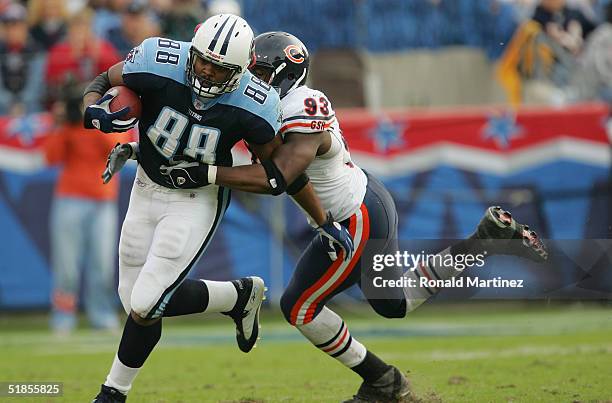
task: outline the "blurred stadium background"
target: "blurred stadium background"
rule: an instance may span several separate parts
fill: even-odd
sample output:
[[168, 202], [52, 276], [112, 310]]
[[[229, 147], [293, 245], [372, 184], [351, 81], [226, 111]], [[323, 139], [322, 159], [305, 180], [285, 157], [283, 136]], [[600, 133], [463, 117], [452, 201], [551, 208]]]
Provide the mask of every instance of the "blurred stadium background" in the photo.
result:
[[[384, 179], [398, 206], [401, 239], [458, 239], [470, 234], [487, 205], [500, 204], [534, 226], [542, 238], [570, 243], [558, 248], [574, 259], [556, 260], [552, 271], [501, 258], [486, 275], [492, 278], [510, 271], [531, 280], [528, 292], [517, 297], [533, 299], [510, 307], [516, 320], [537, 310], [537, 319], [524, 319], [532, 326], [509, 332], [498, 318], [502, 335], [537, 334], [551, 317], [564, 316], [558, 328], [549, 327], [551, 337], [585, 314], [585, 331], [592, 331], [600, 319], [610, 319], [610, 312], [584, 303], [611, 299], [612, 291], [611, 248], [608, 240], [612, 232], [610, 189], [611, 160], [609, 107], [612, 100], [612, 16], [605, 0], [282, 0], [147, 0], [0, 0], [0, 347], [18, 362], [16, 350], [36, 341], [58, 342], [44, 333], [52, 298], [50, 215], [59, 168], [45, 164], [45, 144], [69, 114], [57, 105], [65, 102], [67, 92], [122, 59], [129, 50], [148, 36], [164, 35], [174, 39], [190, 40], [194, 26], [209, 15], [222, 11], [242, 14], [257, 33], [283, 29], [301, 38], [312, 54], [310, 85], [325, 92], [333, 104], [356, 163]], [[231, 206], [206, 255], [192, 271], [191, 277], [219, 280], [255, 274], [264, 278], [270, 287], [270, 308], [274, 309], [302, 248], [313, 234], [298, 210], [286, 197], [272, 198], [234, 192]], [[429, 312], [441, 327], [417, 326], [411, 333], [409, 323], [386, 325], [362, 308], [359, 292], [351, 290], [335, 302], [359, 318], [364, 337], [440, 337], [446, 332], [451, 344], [489, 321], [490, 300], [460, 332], [448, 331], [454, 319], [434, 307], [424, 307], [423, 320]], [[517, 298], [514, 293], [496, 290], [442, 292], [434, 305], [457, 305], [457, 301]], [[117, 222], [122, 223], [136, 167], [130, 165], [121, 173]], [[611, 399], [612, 383], [593, 385], [591, 399]], [[442, 397], [458, 401], [495, 401], [496, 395], [462, 396], [442, 393]], [[556, 396], [536, 387], [536, 393], [520, 401], [558, 401]], [[610, 344], [603, 344], [597, 339], [598, 357], [612, 363]], [[462, 311], [464, 319], [481, 308], [471, 303]], [[238, 147], [235, 161], [248, 163], [248, 155]], [[561, 307], [546, 311], [550, 299], [562, 301]], [[292, 330], [278, 322], [280, 340]], [[85, 346], [97, 343], [85, 337], [75, 344]], [[25, 372], [11, 372], [8, 364], [5, 373], [26, 378]], [[598, 329], [609, 339], [611, 326]], [[45, 371], [28, 375], [47, 379]], [[98, 379], [111, 358], [100, 365]], [[105, 339], [111, 352], [115, 338]], [[208, 342], [228, 342], [211, 336]], [[578, 262], [586, 253], [588, 264]], [[488, 328], [483, 337], [496, 333]]]

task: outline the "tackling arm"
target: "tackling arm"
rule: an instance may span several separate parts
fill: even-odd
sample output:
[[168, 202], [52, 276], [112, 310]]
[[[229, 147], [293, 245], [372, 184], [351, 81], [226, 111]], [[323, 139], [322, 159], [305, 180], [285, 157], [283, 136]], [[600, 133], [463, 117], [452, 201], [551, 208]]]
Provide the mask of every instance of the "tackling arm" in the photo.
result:
[[[272, 154], [270, 159], [282, 175], [286, 183], [292, 183], [308, 166], [314, 159], [323, 137], [321, 133], [305, 135], [299, 134], [293, 134], [288, 137], [287, 142], [276, 148]], [[216, 183], [221, 185], [248, 192], [268, 194], [273, 193], [266, 170], [260, 163], [251, 165], [234, 167], [217, 167]], [[266, 159], [259, 155], [256, 147], [254, 151], [262, 161]]]
[[[274, 190], [271, 184], [271, 180], [282, 181], [286, 184], [293, 184], [314, 159], [323, 140], [323, 132], [306, 135], [295, 133], [287, 136], [287, 142], [275, 148], [265, 168], [260, 163], [247, 166], [231, 167], [218, 167], [215, 183], [224, 186], [249, 192], [271, 194]], [[319, 225], [326, 221], [325, 213], [318, 198], [315, 194], [311, 184], [307, 184], [292, 195], [292, 196]], [[262, 146], [254, 146], [254, 151], [261, 161], [265, 161], [266, 153], [258, 148]]]

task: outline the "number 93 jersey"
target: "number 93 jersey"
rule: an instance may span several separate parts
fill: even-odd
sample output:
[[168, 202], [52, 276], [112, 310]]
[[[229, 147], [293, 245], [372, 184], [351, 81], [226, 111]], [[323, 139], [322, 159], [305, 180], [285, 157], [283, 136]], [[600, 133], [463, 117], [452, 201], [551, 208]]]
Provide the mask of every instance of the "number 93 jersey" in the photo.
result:
[[[311, 134], [328, 131], [331, 138], [331, 145], [329, 150], [324, 154], [316, 156], [306, 170], [315, 191], [324, 209], [332, 214], [337, 221], [342, 221], [354, 214], [360, 208], [366, 192], [367, 178], [363, 171], [352, 161], [347, 145], [329, 100], [322, 92], [303, 85], [291, 90], [281, 100], [283, 118], [280, 132], [283, 136], [289, 133]], [[309, 223], [314, 224], [309, 218]]]
[[183, 155], [203, 163], [225, 166], [232, 166], [231, 147], [241, 139], [253, 144], [264, 144], [272, 140], [280, 127], [281, 119], [280, 100], [277, 92], [268, 85], [246, 71], [241, 79], [239, 88], [211, 99], [197, 98], [190, 88], [186, 73], [190, 43], [155, 37], [147, 39], [128, 54], [124, 62], [123, 73], [124, 84], [141, 96], [142, 112], [139, 122], [140, 164], [148, 176], [158, 184], [165, 185], [159, 170], [160, 165], [168, 164], [170, 158]]

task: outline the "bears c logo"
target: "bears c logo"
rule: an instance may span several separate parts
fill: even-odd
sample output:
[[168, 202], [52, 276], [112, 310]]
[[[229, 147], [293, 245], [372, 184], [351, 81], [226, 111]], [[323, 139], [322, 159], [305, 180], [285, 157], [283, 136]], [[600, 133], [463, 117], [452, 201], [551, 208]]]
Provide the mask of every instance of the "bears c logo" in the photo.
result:
[[284, 52], [289, 60], [297, 64], [301, 64], [304, 60], [304, 56], [301, 49], [298, 46], [294, 45], [288, 45], [284, 50]]

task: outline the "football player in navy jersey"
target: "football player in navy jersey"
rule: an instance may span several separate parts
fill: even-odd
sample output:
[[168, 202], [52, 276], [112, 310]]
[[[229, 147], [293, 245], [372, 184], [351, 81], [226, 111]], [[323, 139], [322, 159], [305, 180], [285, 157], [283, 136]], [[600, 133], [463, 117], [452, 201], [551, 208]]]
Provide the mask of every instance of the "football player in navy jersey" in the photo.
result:
[[[198, 27], [191, 43], [161, 38], [149, 38], [129, 53], [125, 61], [117, 64], [91, 82], [84, 94], [84, 125], [108, 133], [128, 130], [137, 123], [136, 118], [128, 118], [129, 106], [111, 113], [109, 105], [118, 92], [109, 88], [123, 84], [141, 96], [142, 113], [138, 122], [139, 142], [116, 146], [114, 156], [138, 157], [139, 165], [121, 235], [119, 249], [119, 295], [128, 316], [118, 350], [109, 373], [94, 402], [124, 402], [138, 372], [161, 336], [161, 318], [201, 312], [221, 312], [235, 320], [238, 346], [244, 352], [250, 351], [257, 340], [259, 311], [264, 295], [264, 281], [256, 276], [223, 282], [184, 279], [207, 248], [229, 203], [229, 188], [215, 185], [204, 187], [193, 178], [199, 167], [214, 176], [207, 166], [232, 166], [231, 147], [240, 140], [246, 140], [260, 158], [266, 160], [280, 141], [276, 133], [280, 127], [281, 115], [278, 92], [246, 70], [252, 61], [253, 33], [246, 21], [234, 15], [225, 14], [211, 17]], [[352, 255], [352, 240], [347, 230], [328, 218], [310, 186], [288, 187], [297, 189], [292, 195], [319, 225], [319, 234], [327, 241], [338, 244], [346, 257]]]

